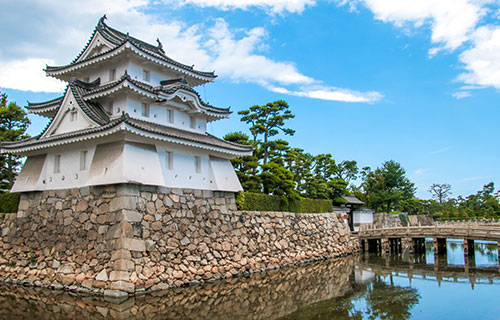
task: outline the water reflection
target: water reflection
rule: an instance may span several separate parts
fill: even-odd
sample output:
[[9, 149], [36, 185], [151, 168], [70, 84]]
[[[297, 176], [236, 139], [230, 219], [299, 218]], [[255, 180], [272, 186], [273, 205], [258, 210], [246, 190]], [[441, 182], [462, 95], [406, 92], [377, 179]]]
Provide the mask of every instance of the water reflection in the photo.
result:
[[[392, 256], [361, 255], [320, 262], [301, 267], [289, 268], [248, 277], [175, 290], [112, 302], [91, 297], [32, 288], [0, 287], [0, 319], [101, 319], [105, 318], [118, 319], [348, 319], [425, 319], [444, 312], [443, 317], [465, 319], [472, 316], [468, 312], [480, 312], [481, 319], [497, 319], [500, 312], [500, 301], [498, 297], [500, 286], [499, 266], [479, 267], [449, 263], [450, 257], [460, 250], [460, 244], [450, 244], [447, 256], [434, 256], [432, 249], [421, 255], [411, 255], [407, 252], [398, 257]], [[496, 254], [496, 247], [485, 245], [483, 249], [476, 250], [475, 261], [483, 260], [489, 263], [496, 260], [491, 257]], [[456, 299], [450, 301], [469, 301], [464, 310], [452, 302], [446, 303], [446, 299]], [[437, 300], [445, 303], [436, 304]]]
[[[447, 239], [447, 264], [454, 265], [465, 265], [466, 263], [471, 263], [478, 267], [490, 267], [497, 266], [499, 262], [496, 243], [485, 241], [474, 241], [474, 252], [472, 261], [466, 261], [464, 253], [464, 249], [463, 240], [459, 239]], [[426, 259], [427, 263], [434, 264], [434, 252], [432, 239], [426, 239]]]

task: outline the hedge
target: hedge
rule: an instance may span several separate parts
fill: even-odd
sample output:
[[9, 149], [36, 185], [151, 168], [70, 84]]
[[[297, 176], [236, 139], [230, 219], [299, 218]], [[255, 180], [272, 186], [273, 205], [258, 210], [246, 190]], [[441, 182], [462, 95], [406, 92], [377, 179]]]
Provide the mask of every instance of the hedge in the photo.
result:
[[0, 193], [0, 213], [14, 213], [18, 211], [18, 207], [20, 199], [20, 195], [17, 193]]
[[303, 213], [317, 213], [332, 212], [333, 210], [332, 200], [302, 198], [298, 199], [289, 199], [283, 196], [278, 196], [246, 192], [241, 192], [236, 197], [236, 202], [238, 210], [257, 211], [277, 211]]

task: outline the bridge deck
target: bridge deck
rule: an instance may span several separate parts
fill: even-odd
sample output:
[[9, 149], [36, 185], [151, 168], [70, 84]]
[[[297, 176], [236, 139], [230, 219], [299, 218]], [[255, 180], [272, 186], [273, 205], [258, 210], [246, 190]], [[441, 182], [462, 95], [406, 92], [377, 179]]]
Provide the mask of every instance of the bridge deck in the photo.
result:
[[418, 227], [400, 227], [394, 228], [374, 229], [360, 230], [357, 236], [361, 239], [397, 238], [427, 238], [458, 238], [476, 240], [500, 241], [500, 226], [422, 226]]

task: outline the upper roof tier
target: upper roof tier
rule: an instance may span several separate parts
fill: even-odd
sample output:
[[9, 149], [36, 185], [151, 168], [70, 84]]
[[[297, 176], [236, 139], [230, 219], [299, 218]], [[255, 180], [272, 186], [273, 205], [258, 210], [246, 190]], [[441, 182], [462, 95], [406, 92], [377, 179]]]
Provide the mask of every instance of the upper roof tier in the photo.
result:
[[132, 79], [126, 72], [117, 80], [102, 85], [99, 78], [89, 83], [79, 80], [74, 77], [70, 78], [66, 92], [60, 97], [45, 102], [33, 103], [29, 102], [27, 107], [28, 112], [38, 114], [49, 118], [53, 118], [62, 104], [69, 88], [84, 112], [88, 111], [96, 116], [88, 116], [93, 119], [98, 118], [97, 123], [102, 124], [106, 123], [110, 120], [102, 117], [103, 113], [103, 109], [99, 102], [100, 98], [112, 95], [119, 92], [126, 91], [137, 94], [156, 102], [163, 103], [179, 98], [185, 103], [189, 104], [192, 108], [191, 113], [199, 113], [205, 115], [208, 121], [218, 120], [224, 118], [228, 118], [231, 113], [230, 108], [219, 108], [204, 102], [196, 91], [188, 85], [186, 79], [174, 79], [162, 81], [159, 86], [152, 86], [142, 82]]
[[166, 68], [174, 72], [180, 77], [184, 77], [190, 86], [194, 87], [209, 82], [213, 82], [217, 76], [212, 72], [206, 72], [197, 70], [190, 66], [181, 63], [172, 59], [165, 54], [161, 43], [158, 39], [158, 45], [154, 46], [110, 27], [105, 22], [106, 14], [99, 21], [86, 45], [72, 62], [66, 65], [60, 66], [46, 66], [45, 70], [47, 75], [57, 78], [64, 81], [68, 81], [73, 76], [75, 71], [107, 61], [116, 57], [131, 53], [141, 59], [144, 59], [157, 65], [161, 68]]

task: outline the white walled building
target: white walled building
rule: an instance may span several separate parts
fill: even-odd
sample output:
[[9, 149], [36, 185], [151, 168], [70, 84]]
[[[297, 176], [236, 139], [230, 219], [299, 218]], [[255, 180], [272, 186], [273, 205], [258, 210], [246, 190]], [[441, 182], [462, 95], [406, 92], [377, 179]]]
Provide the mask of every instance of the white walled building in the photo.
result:
[[215, 107], [203, 102], [193, 87], [213, 81], [216, 77], [213, 72], [202, 72], [173, 60], [166, 55], [159, 40], [157, 46], [148, 44], [107, 26], [103, 16], [99, 21], [88, 43], [77, 57], [69, 65], [45, 68], [47, 75], [68, 82], [64, 96], [42, 103], [29, 103], [27, 111], [52, 119], [40, 135], [23, 141], [2, 143], [0, 151], [28, 157], [13, 187], [11, 192], [22, 192], [74, 188], [78, 187], [119, 183], [131, 183], [160, 186], [225, 191], [242, 191], [241, 186], [229, 159], [252, 154], [252, 147], [228, 142], [206, 133], [207, 123], [230, 117], [229, 109]]

